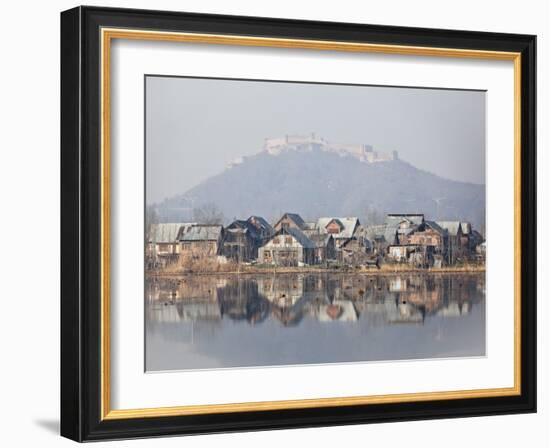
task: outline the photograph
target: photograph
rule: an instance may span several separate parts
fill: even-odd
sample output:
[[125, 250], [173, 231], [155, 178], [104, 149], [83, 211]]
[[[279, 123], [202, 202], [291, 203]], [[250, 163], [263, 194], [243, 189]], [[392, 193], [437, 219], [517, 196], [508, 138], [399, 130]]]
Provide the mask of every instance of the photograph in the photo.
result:
[[203, 369], [270, 367], [338, 363], [357, 363], [487, 356], [486, 347], [486, 91], [271, 80], [144, 75], [145, 214], [144, 218], [145, 372]]
[[[60, 177], [58, 222], [60, 309], [56, 317], [33, 313], [43, 323], [60, 322], [55, 367], [42, 369], [59, 374], [59, 433], [77, 442], [152, 438], [209, 434], [286, 430], [295, 445], [342, 425], [330, 446], [362, 424], [373, 428], [357, 434], [386, 445], [389, 437], [404, 443], [447, 440], [450, 433], [459, 447], [499, 435], [518, 446], [525, 430], [503, 437], [501, 416], [508, 414], [537, 414], [539, 365], [538, 308], [541, 275], [537, 275], [539, 212], [537, 197], [537, 40], [542, 28], [526, 26], [516, 12], [485, 27], [479, 20], [494, 15], [494, 8], [473, 17], [470, 7], [426, 21], [424, 13], [394, 6], [385, 18], [373, 14], [381, 5], [350, 9], [336, 5], [341, 14], [321, 14], [322, 8], [294, 4], [288, 16], [251, 10], [185, 11], [79, 6], [61, 11], [59, 33], [60, 89], [43, 89], [57, 98], [60, 129], [42, 112], [38, 132], [17, 132], [18, 141], [47, 129], [60, 142], [60, 156], [49, 170], [22, 150], [25, 169]], [[36, 206], [51, 209], [51, 199], [36, 202], [36, 187], [30, 199], [21, 203], [30, 211], [26, 224], [36, 226]], [[451, 428], [458, 418], [483, 417], [466, 432]], [[6, 253], [29, 258], [19, 247]], [[40, 77], [23, 83], [31, 91]], [[31, 112], [20, 94], [16, 103]], [[9, 259], [28, 281], [28, 272]], [[23, 176], [23, 181], [35, 186], [34, 176]]]

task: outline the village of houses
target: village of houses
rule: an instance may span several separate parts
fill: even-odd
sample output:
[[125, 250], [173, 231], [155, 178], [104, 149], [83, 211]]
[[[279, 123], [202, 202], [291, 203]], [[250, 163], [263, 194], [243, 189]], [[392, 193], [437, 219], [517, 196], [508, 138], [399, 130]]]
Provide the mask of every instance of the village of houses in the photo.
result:
[[251, 216], [247, 219], [235, 220], [230, 225], [193, 223], [159, 223], [149, 224], [145, 257], [147, 272], [201, 272], [229, 270], [233, 267], [255, 269], [294, 269], [298, 271], [317, 268], [334, 269], [346, 268], [367, 269], [401, 268], [406, 269], [450, 269], [467, 266], [484, 269], [486, 240], [468, 221], [430, 221], [422, 214], [387, 214], [383, 224], [363, 226], [358, 217], [322, 217], [314, 221], [305, 221], [298, 213], [284, 213], [277, 221], [271, 224], [261, 216]]

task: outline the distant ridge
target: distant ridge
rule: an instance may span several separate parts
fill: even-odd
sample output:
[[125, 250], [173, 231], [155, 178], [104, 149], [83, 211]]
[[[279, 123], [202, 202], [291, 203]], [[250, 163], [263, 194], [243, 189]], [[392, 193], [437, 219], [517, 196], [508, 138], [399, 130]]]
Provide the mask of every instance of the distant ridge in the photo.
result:
[[[419, 169], [404, 161], [398, 160], [397, 153], [373, 163], [361, 163], [361, 156], [349, 151], [328, 151], [321, 146], [309, 145], [293, 150], [270, 151], [266, 149], [256, 155], [245, 157], [221, 173], [206, 180], [185, 192], [157, 204], [157, 211], [163, 221], [186, 220], [192, 219], [193, 210], [205, 204], [215, 204], [223, 213], [227, 221], [237, 218], [246, 218], [251, 215], [260, 215], [272, 221], [286, 211], [297, 211], [305, 220], [313, 220], [320, 216], [356, 216], [363, 220], [369, 211], [375, 210], [379, 213], [422, 213], [435, 219], [457, 219], [471, 221], [478, 229], [484, 220], [485, 200], [485, 186], [449, 180]], [[365, 153], [373, 153], [372, 149], [365, 145]]]

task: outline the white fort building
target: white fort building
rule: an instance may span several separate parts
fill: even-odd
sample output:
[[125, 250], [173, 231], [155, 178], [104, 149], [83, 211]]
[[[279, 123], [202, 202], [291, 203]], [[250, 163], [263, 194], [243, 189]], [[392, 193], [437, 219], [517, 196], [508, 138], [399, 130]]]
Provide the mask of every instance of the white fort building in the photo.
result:
[[[388, 162], [386, 161], [398, 160], [398, 151], [387, 152], [375, 151], [371, 145], [361, 144], [349, 144], [330, 142], [312, 133], [307, 135], [286, 135], [282, 137], [270, 138], [266, 138], [264, 141], [263, 151], [274, 156], [290, 151], [324, 151], [334, 153], [343, 156], [351, 156], [362, 162], [367, 163]], [[243, 156], [235, 159], [226, 165], [227, 168], [242, 164], [247, 157]]]
[[277, 155], [287, 151], [309, 151], [318, 150], [335, 153], [344, 156], [352, 156], [365, 163], [385, 162], [398, 159], [398, 155], [397, 151], [385, 152], [374, 151], [372, 145], [360, 144], [349, 144], [330, 142], [312, 133], [308, 135], [286, 135], [282, 137], [272, 138], [265, 138], [263, 150], [272, 155]]

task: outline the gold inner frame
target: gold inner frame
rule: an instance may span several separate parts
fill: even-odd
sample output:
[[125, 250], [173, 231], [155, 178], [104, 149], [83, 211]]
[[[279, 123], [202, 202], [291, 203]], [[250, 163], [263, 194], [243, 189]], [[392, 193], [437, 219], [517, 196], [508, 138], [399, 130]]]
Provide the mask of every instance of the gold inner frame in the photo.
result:
[[[521, 394], [521, 330], [520, 326], [521, 300], [521, 246], [520, 242], [521, 228], [521, 53], [459, 49], [312, 40], [169, 32], [148, 31], [132, 29], [101, 28], [101, 213], [101, 374], [101, 419], [118, 419], [192, 415], [233, 412], [292, 409], [439, 400], [510, 396]], [[271, 401], [129, 409], [111, 409], [110, 328], [110, 128], [110, 52], [112, 39], [119, 39], [265, 47], [390, 54], [513, 61], [514, 65], [514, 302], [514, 387], [501, 388], [395, 394]]]

